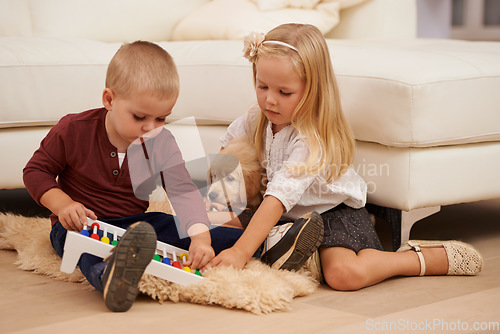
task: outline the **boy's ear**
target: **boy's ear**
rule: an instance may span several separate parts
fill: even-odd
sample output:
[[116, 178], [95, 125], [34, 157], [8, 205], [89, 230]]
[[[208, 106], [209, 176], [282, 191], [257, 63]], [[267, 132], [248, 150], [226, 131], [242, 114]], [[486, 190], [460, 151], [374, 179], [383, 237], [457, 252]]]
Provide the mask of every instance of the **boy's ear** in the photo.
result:
[[115, 98], [114, 93], [110, 88], [105, 88], [102, 95], [102, 102], [104, 107], [109, 111], [111, 112], [114, 99]]

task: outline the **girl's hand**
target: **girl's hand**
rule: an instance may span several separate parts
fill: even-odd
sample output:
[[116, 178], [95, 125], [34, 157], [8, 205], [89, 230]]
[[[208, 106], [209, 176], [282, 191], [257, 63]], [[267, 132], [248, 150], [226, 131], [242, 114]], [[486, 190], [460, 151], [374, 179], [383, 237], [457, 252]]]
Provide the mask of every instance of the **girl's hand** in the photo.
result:
[[279, 219], [284, 211], [284, 207], [280, 200], [271, 195], [267, 195], [262, 202], [242, 235], [232, 247], [223, 251], [219, 254], [203, 268], [203, 270], [221, 265], [226, 266], [232, 266], [238, 269], [242, 269], [250, 259], [266, 238], [270, 230], [276, 223]]
[[238, 269], [243, 269], [246, 264], [250, 259], [246, 253], [233, 246], [230, 248], [223, 251], [210, 261], [206, 266], [201, 269], [205, 270], [213, 267], [220, 266], [232, 266]]
[[87, 221], [87, 217], [93, 219], [97, 219], [97, 217], [93, 211], [87, 208], [81, 203], [73, 201], [60, 208], [57, 214], [59, 221], [62, 225], [65, 228], [69, 231], [76, 231], [78, 232], [82, 230], [84, 225]]

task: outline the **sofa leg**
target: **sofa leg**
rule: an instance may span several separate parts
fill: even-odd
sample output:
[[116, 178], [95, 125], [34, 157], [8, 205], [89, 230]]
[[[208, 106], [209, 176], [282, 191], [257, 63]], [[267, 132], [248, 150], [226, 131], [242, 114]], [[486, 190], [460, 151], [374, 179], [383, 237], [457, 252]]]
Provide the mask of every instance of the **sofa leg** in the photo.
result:
[[411, 211], [402, 211], [401, 232], [401, 244], [409, 240], [410, 232], [413, 225], [417, 222], [427, 217], [440, 211], [441, 206], [434, 206], [432, 207], [428, 207], [410, 210]]
[[440, 211], [441, 206], [437, 206], [415, 209], [408, 211], [402, 211], [402, 210], [384, 207], [372, 204], [367, 204], [366, 207], [370, 213], [385, 220], [390, 224], [392, 231], [393, 251], [395, 251], [399, 248], [401, 244], [409, 240], [410, 231], [413, 225], [418, 221]]

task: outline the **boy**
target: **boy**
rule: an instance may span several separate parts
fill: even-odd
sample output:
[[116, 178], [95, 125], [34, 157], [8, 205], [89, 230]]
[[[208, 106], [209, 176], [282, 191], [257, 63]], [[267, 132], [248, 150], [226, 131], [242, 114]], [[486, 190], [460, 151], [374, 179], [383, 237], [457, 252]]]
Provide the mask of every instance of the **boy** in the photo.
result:
[[[165, 119], [171, 112], [179, 94], [179, 79], [173, 59], [165, 50], [153, 43], [139, 41], [121, 46], [109, 64], [106, 77], [106, 86], [102, 94], [103, 108], [65, 116], [52, 128], [24, 169], [24, 182], [33, 199], [51, 211], [52, 230], [50, 235], [52, 244], [57, 253], [62, 257], [67, 230], [81, 231], [88, 218], [98, 219], [123, 228], [128, 228], [107, 262], [91, 254], [83, 254], [78, 264], [85, 277], [97, 290], [102, 291], [106, 306], [113, 311], [127, 311], [135, 300], [138, 282], [154, 254], [156, 247], [156, 239], [184, 248], [189, 248], [190, 258], [186, 265], [196, 268], [203, 268], [220, 250], [231, 247], [243, 231], [222, 227], [209, 231], [210, 225], [200, 193], [189, 177], [179, 150], [170, 132], [163, 128]], [[143, 173], [137, 171], [147, 158], [163, 161], [159, 167], [165, 182], [167, 192], [178, 217], [160, 213], [144, 213], [148, 206], [147, 197], [155, 188], [158, 175]], [[150, 157], [141, 151], [128, 149], [137, 145], [147, 146]]]

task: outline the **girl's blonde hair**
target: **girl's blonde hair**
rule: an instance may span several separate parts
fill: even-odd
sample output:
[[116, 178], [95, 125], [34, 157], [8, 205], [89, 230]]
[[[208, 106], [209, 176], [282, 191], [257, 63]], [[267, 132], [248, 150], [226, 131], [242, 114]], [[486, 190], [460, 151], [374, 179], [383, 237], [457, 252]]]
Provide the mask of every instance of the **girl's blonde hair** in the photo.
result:
[[[352, 164], [355, 150], [355, 140], [351, 129], [344, 116], [341, 108], [337, 83], [335, 78], [327, 44], [321, 32], [315, 27], [311, 25], [295, 24], [283, 24], [271, 30], [257, 47], [253, 63], [254, 84], [256, 80], [256, 67], [259, 57], [276, 57], [289, 56], [301, 78], [305, 80], [305, 93], [292, 115], [292, 124], [307, 141], [310, 151], [310, 159], [301, 166], [296, 166], [296, 172], [317, 173], [324, 170], [328, 181], [335, 180], [345, 173]], [[255, 129], [255, 143], [259, 158], [262, 157], [263, 143], [263, 136], [267, 122], [266, 116], [262, 113]], [[274, 43], [266, 43], [266, 41], [276, 41], [288, 44], [295, 49], [282, 44]]]
[[144, 41], [137, 41], [122, 45], [116, 53], [108, 66], [106, 77], [106, 88], [110, 88], [117, 96], [126, 97], [133, 93], [147, 93], [159, 98], [167, 98], [179, 95], [179, 79], [176, 66], [170, 54], [165, 50], [156, 44]]

